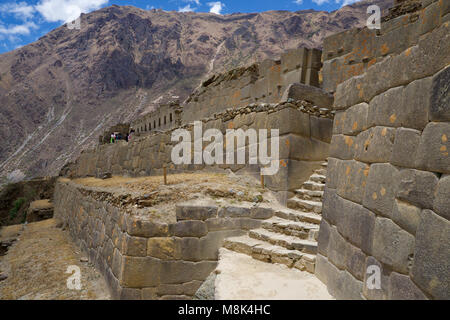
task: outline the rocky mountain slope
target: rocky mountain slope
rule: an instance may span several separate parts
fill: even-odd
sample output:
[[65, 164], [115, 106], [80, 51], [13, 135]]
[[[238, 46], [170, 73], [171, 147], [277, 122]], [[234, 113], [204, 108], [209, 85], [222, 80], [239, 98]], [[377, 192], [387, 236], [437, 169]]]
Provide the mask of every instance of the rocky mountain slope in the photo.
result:
[[0, 177], [25, 175], [30, 177], [56, 174], [65, 163], [77, 157], [82, 150], [96, 143], [99, 135], [107, 127], [119, 122], [129, 121], [171, 96], [180, 96], [181, 101], [208, 75], [268, 58], [276, 58], [285, 50], [301, 46], [320, 47], [324, 37], [342, 30], [364, 25], [367, 18], [366, 9], [369, 4], [377, 3], [384, 9], [391, 6], [392, 0], [360, 2], [331, 13], [310, 10], [297, 12], [273, 11], [255, 14], [234, 14], [221, 16], [207, 13], [183, 13], [158, 10], [143, 10], [129, 6], [112, 6], [81, 16], [81, 31], [61, 26], [31, 44], [0, 56], [0, 167]]

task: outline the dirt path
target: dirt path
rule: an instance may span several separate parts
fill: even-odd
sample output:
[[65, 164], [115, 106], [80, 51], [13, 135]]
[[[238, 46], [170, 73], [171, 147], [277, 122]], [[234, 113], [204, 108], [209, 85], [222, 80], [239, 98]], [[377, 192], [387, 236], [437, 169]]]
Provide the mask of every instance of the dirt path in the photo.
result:
[[[83, 256], [72, 241], [68, 233], [58, 228], [54, 219], [34, 223], [30, 223], [23, 228], [19, 226], [6, 227], [0, 231], [0, 239], [13, 236], [18, 237], [5, 256], [0, 256], [0, 271], [8, 276], [7, 280], [0, 281], [0, 299], [50, 300], [55, 299], [67, 300], [104, 299], [109, 299], [109, 294], [106, 284], [101, 276], [94, 268], [84, 261]], [[71, 290], [67, 288], [67, 279], [72, 275], [66, 272], [68, 267], [73, 265], [79, 267], [81, 272], [81, 290]]]

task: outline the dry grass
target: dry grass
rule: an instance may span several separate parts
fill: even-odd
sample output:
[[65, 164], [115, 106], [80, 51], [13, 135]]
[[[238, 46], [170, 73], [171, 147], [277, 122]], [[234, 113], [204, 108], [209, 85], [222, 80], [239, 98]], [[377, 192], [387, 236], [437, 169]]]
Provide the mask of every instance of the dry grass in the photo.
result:
[[[40, 222], [28, 224], [14, 245], [10, 247], [6, 256], [1, 257], [0, 267], [9, 277], [5, 280], [0, 282], [0, 299], [14, 299], [47, 300], [60, 299], [64, 300], [95, 299], [108, 299], [109, 295], [105, 282], [94, 268], [80, 261], [81, 255], [67, 233], [56, 227], [56, 222], [53, 218]], [[69, 290], [66, 284], [69, 276], [66, 272], [69, 265], [76, 265], [81, 268], [82, 291]]]

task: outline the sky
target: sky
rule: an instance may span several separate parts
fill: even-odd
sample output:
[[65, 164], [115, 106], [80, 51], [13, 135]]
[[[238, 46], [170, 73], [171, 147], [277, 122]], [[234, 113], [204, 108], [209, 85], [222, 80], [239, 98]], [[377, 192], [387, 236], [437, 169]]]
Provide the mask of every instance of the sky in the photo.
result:
[[220, 15], [229, 14], [238, 12], [242, 13], [257, 12], [272, 10], [284, 10], [295, 11], [309, 9], [332, 11], [338, 9], [344, 5], [353, 3], [358, 0], [223, 0], [219, 1], [213, 0], [124, 0], [120, 1], [112, 0], [0, 0], [0, 54], [16, 49], [35, 41], [45, 34], [67, 22], [73, 21], [82, 13], [87, 13], [113, 4], [120, 5], [132, 5], [146, 10], [155, 9], [162, 9], [168, 11], [193, 12], [209, 12]]

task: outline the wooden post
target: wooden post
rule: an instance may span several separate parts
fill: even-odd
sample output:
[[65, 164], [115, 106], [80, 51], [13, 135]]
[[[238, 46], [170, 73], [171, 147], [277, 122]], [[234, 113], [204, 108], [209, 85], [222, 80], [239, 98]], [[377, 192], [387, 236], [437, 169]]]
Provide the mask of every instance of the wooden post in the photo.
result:
[[167, 169], [165, 164], [164, 163], [163, 168], [164, 180], [164, 184], [167, 185]]
[[261, 173], [261, 185], [263, 189], [265, 188], [264, 177], [263, 173], [262, 175]]

